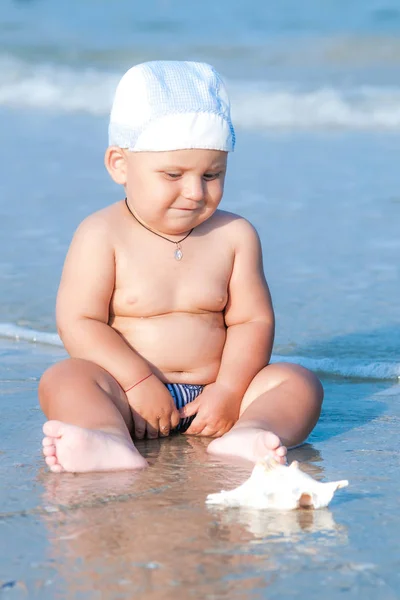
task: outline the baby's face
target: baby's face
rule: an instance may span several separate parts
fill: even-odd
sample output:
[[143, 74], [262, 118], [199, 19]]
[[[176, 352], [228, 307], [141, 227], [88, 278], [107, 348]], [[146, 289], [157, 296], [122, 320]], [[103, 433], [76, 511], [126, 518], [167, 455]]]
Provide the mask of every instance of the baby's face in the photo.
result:
[[127, 164], [125, 189], [130, 205], [147, 225], [156, 230], [168, 234], [179, 234], [187, 231], [208, 219], [216, 210], [222, 198], [227, 162], [227, 152], [213, 150], [192, 149], [166, 152], [125, 152]]

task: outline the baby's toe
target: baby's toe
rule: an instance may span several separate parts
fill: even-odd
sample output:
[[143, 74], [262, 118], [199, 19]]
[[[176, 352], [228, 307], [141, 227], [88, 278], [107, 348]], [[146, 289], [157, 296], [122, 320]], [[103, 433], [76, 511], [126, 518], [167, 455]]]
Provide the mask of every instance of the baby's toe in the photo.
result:
[[45, 436], [42, 441], [42, 444], [45, 448], [45, 446], [49, 446], [54, 445], [54, 438]]
[[54, 473], [60, 473], [64, 471], [63, 467], [59, 464], [55, 464], [52, 466], [50, 466], [50, 470]]
[[263, 442], [270, 451], [276, 451], [281, 447], [281, 443], [279, 437], [273, 433], [268, 431], [263, 431], [261, 435]]
[[43, 455], [47, 457], [54, 456], [56, 455], [56, 449], [55, 445], [51, 445], [47, 446], [43, 446]]
[[45, 461], [48, 466], [51, 467], [57, 464], [57, 459], [55, 455], [45, 456]]
[[279, 463], [283, 465], [287, 464], [287, 450], [285, 446], [280, 446], [274, 450], [272, 454], [274, 459]]
[[51, 420], [44, 423], [42, 430], [45, 436], [50, 437], [57, 438], [62, 437], [63, 433], [65, 429], [65, 424], [59, 421], [55, 420]]

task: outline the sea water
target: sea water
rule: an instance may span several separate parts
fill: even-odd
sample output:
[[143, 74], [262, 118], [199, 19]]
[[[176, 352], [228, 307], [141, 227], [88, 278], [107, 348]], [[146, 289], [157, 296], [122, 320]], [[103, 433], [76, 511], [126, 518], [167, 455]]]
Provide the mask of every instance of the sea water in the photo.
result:
[[193, 3], [163, 0], [140, 3], [120, 0], [117, 10], [113, 2], [30, 0], [15, 2], [4, 0], [0, 28], [0, 116], [2, 172], [0, 183], [0, 337], [59, 344], [55, 331], [54, 302], [64, 258], [75, 227], [88, 214], [122, 197], [122, 192], [109, 180], [102, 163], [107, 140], [107, 120], [115, 84], [130, 65], [149, 59], [190, 59], [211, 61], [224, 76], [230, 93], [238, 143], [231, 160], [222, 208], [242, 213], [257, 226], [263, 244], [265, 269], [278, 319], [274, 359], [285, 357], [330, 375], [397, 379], [400, 374], [399, 232], [400, 204], [398, 161], [400, 146], [400, 2], [392, 0], [325, 3], [258, 2], [230, 1]]

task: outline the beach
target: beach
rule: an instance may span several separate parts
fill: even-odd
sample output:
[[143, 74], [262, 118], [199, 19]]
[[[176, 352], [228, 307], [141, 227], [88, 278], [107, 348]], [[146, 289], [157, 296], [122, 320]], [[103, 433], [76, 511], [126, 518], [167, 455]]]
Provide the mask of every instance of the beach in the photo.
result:
[[[40, 453], [40, 429], [43, 419], [37, 404], [35, 379], [55, 354], [21, 343], [9, 349], [6, 371], [15, 379], [2, 386], [2, 412], [0, 470], [1, 481], [0, 504], [1, 549], [0, 580], [5, 598], [125, 598], [140, 597], [152, 599], [189, 598], [318, 598], [322, 591], [327, 598], [397, 599], [400, 584], [398, 567], [399, 555], [398, 477], [399, 387], [371, 381], [324, 381], [326, 397], [322, 418], [305, 446], [289, 452], [290, 461], [298, 459], [305, 471], [320, 480], [350, 479], [350, 487], [338, 491], [328, 509], [282, 512], [206, 507], [204, 498], [211, 492], [234, 488], [249, 476], [250, 465], [224, 463], [205, 454], [206, 440], [176, 436], [161, 441], [143, 442], [137, 444], [150, 463], [148, 471], [55, 476], [46, 471]], [[25, 381], [28, 363], [31, 381]]]
[[[178, 1], [176, 7], [160, 1], [134, 8], [125, 0], [118, 16], [108, 2], [97, 13], [95, 0], [67, 7], [47, 1], [14, 2], [6, 1], [0, 36], [0, 124], [3, 164], [0, 191], [0, 598], [78, 599], [267, 598], [354, 598], [391, 600], [400, 597], [400, 521], [398, 505], [400, 410], [400, 272], [399, 265], [400, 181], [398, 170], [400, 131], [398, 72], [400, 67], [400, 2], [353, 3], [351, 7], [322, 9], [316, 2], [306, 2], [302, 11], [256, 2], [251, 16], [244, 2], [205, 3], [204, 12]], [[64, 257], [76, 226], [88, 214], [122, 198], [122, 192], [109, 178], [103, 165], [109, 109], [115, 84], [129, 64], [156, 58], [208, 60], [226, 77], [237, 134], [237, 148], [230, 158], [222, 208], [244, 215], [257, 227], [263, 247], [264, 267], [273, 298], [277, 324], [273, 360], [299, 363], [315, 371], [324, 383], [325, 397], [321, 419], [304, 446], [289, 452], [289, 461], [298, 460], [304, 470], [322, 481], [349, 479], [349, 487], [338, 491], [329, 508], [318, 511], [275, 512], [206, 507], [206, 494], [236, 487], [250, 475], [251, 464], [217, 459], [205, 453], [208, 440], [182, 436], [137, 443], [151, 467], [140, 473], [49, 474], [41, 454], [41, 429], [45, 419], [38, 405], [37, 386], [44, 369], [67, 356], [56, 333], [54, 305]]]

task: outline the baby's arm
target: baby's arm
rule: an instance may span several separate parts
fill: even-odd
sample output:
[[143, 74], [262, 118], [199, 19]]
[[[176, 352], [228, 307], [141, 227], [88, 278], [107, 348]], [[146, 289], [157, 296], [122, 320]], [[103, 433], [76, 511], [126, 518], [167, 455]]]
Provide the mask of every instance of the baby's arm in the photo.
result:
[[227, 335], [217, 380], [218, 383], [234, 391], [239, 403], [253, 378], [269, 362], [273, 344], [275, 320], [270, 294], [263, 271], [262, 254], [259, 238], [254, 228], [244, 218], [231, 223], [238, 230], [234, 232], [235, 246], [235, 255], [233, 269], [229, 285], [229, 298], [225, 312], [225, 323], [227, 327]]
[[108, 325], [109, 315], [109, 306], [115, 283], [115, 260], [112, 236], [112, 232], [104, 216], [96, 213], [83, 221], [76, 232], [66, 258], [57, 299], [56, 316], [59, 334], [71, 357], [86, 359], [96, 363], [114, 376], [123, 389], [127, 389], [142, 378], [148, 375], [151, 371], [146, 361], [126, 344], [120, 335]]
[[263, 272], [261, 247], [258, 236], [253, 227], [243, 219], [231, 222], [231, 234], [234, 241], [234, 262], [229, 285], [229, 298], [225, 311], [225, 321], [227, 328], [227, 334], [218, 375], [215, 383], [208, 385], [200, 396], [181, 411], [183, 417], [198, 413], [186, 434], [220, 436], [229, 431], [238, 419], [242, 399], [250, 383], [257, 373], [268, 364], [271, 354], [274, 335], [274, 315], [270, 296]]

